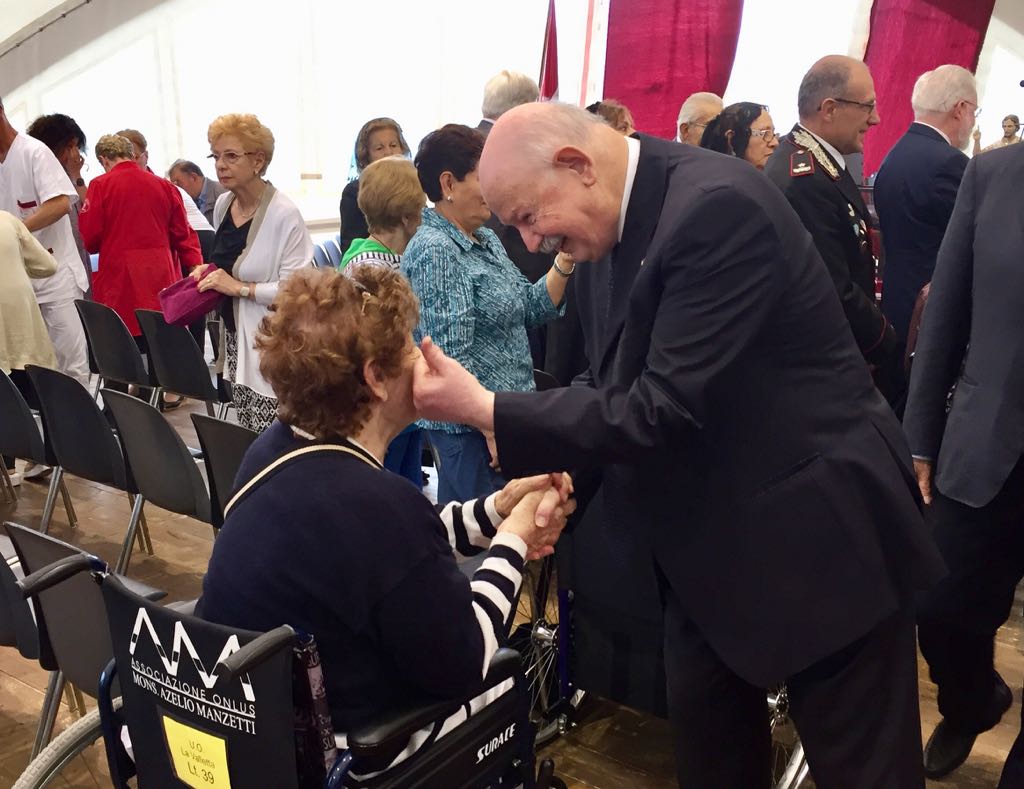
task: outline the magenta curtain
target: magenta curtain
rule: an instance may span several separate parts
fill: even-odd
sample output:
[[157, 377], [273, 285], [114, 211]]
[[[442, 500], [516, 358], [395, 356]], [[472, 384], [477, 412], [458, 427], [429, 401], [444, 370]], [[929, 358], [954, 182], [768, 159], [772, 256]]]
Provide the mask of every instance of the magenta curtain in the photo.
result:
[[870, 33], [865, 59], [874, 77], [881, 124], [867, 134], [865, 148], [864, 173], [869, 175], [877, 171], [886, 154], [912, 121], [911, 94], [916, 79], [924, 72], [943, 64], [958, 64], [974, 72], [996, 0], [875, 0], [872, 8]]
[[630, 109], [638, 130], [671, 139], [675, 136], [678, 109], [683, 100], [694, 91], [711, 91], [721, 95], [727, 86], [736, 50], [743, 5], [743, 0], [610, 0], [605, 73], [603, 96], [621, 101]]

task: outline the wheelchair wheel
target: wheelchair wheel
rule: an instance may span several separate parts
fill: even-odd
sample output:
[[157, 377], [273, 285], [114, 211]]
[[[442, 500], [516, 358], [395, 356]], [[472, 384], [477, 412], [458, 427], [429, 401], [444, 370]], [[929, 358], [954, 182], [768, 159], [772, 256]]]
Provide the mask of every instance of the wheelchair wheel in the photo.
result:
[[522, 657], [531, 700], [531, 720], [537, 728], [536, 743], [538, 747], [564, 732], [570, 723], [570, 716], [583, 698], [582, 690], [566, 695], [568, 688], [567, 665], [567, 623], [560, 625], [559, 603], [554, 556], [549, 556], [541, 560], [527, 563], [524, 570], [518, 606], [512, 625], [509, 645], [518, 651]]
[[[72, 760], [102, 738], [99, 709], [94, 709], [62, 732], [47, 745], [27, 767], [15, 783], [11, 789], [40, 789], [49, 785]], [[115, 711], [121, 707], [121, 698], [114, 700], [113, 704]]]
[[770, 726], [772, 737], [772, 785], [774, 789], [799, 789], [806, 784], [809, 774], [809, 768], [796, 730], [788, 714], [788, 698], [785, 685], [769, 692]]

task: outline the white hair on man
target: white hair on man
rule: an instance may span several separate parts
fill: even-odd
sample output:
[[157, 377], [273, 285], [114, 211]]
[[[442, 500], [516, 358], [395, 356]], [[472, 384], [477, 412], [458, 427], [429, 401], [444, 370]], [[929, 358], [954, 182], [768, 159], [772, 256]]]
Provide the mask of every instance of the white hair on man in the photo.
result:
[[913, 89], [911, 101], [916, 118], [937, 114], [950, 112], [960, 100], [975, 103], [977, 96], [976, 78], [970, 71], [958, 65], [946, 64], [924, 73], [917, 80]]
[[484, 118], [491, 120], [497, 120], [502, 114], [516, 106], [538, 100], [540, 96], [539, 87], [533, 79], [526, 75], [515, 71], [504, 70], [487, 81], [485, 86], [482, 107], [482, 114]]
[[724, 105], [722, 98], [712, 92], [697, 92], [687, 97], [681, 104], [677, 118], [677, 124], [678, 138], [681, 142], [699, 145], [704, 129], [708, 122], [722, 112]]

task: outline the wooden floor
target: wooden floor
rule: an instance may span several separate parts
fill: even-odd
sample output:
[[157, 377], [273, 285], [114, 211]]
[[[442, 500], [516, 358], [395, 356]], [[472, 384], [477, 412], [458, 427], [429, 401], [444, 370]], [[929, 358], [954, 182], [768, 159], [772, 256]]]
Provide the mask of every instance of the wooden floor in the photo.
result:
[[[667, 789], [676, 785], [667, 723], [611, 703], [591, 699], [581, 724], [542, 751], [556, 760], [556, 771], [572, 788], [595, 787], [602, 789]], [[155, 554], [150, 557], [136, 550], [129, 574], [168, 592], [167, 602], [198, 597], [203, 572], [212, 546], [211, 527], [189, 519], [146, 507]], [[14, 648], [0, 647], [0, 786], [10, 786], [27, 764], [48, 674], [19, 656]], [[968, 763], [947, 780], [928, 784], [932, 787], [994, 787], [1004, 758], [1020, 727], [1020, 684], [1024, 666], [1020, 641], [1024, 628], [1019, 599], [1010, 622], [1001, 631], [997, 646], [997, 666], [1014, 691], [1015, 704], [998, 727], [980, 737]], [[63, 507], [58, 503], [51, 529], [51, 534], [83, 547], [110, 561], [115, 560], [129, 515], [127, 497], [95, 484], [69, 477], [68, 484], [80, 521], [78, 529], [69, 529]], [[96, 746], [66, 769], [57, 787], [109, 787], [102, 749]], [[18, 505], [0, 503], [0, 518], [38, 527], [46, 490], [45, 485], [25, 481], [21, 487]], [[937, 721], [933, 687], [929, 682], [921, 661], [921, 694], [923, 729], [926, 737]], [[190, 446], [198, 446], [188, 414], [190, 404], [169, 413], [169, 418]], [[65, 701], [57, 723], [58, 731], [73, 719]]]

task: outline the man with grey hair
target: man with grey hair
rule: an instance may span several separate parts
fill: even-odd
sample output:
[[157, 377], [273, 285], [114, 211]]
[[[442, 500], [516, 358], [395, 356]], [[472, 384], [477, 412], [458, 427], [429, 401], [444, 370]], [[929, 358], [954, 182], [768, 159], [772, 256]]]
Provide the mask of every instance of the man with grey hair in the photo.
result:
[[677, 119], [678, 133], [678, 139], [681, 143], [699, 146], [701, 142], [705, 128], [712, 119], [722, 112], [724, 105], [722, 98], [712, 92], [697, 92], [689, 96], [681, 105]]
[[167, 178], [180, 189], [184, 190], [193, 201], [198, 209], [212, 226], [213, 220], [213, 210], [218, 197], [227, 190], [219, 182], [205, 177], [201, 169], [193, 162], [179, 158], [169, 168]]
[[767, 787], [771, 745], [764, 689], [783, 680], [817, 786], [924, 789], [912, 593], [937, 579], [942, 567], [922, 520], [910, 456], [899, 423], [869, 379], [821, 258], [781, 193], [745, 161], [641, 134], [628, 138], [576, 107], [543, 102], [520, 106], [502, 117], [491, 132], [479, 163], [480, 190], [499, 219], [517, 228], [529, 246], [571, 253], [587, 338], [590, 370], [572, 386], [544, 392], [493, 394], [425, 337], [414, 372], [413, 397], [421, 416], [492, 430], [502, 471], [515, 475], [566, 467], [601, 474], [604, 509], [614, 515], [614, 548], [620, 556], [644, 551], [662, 606], [667, 699], [681, 787]]
[[874, 192], [875, 207], [880, 221], [886, 261], [883, 282], [882, 309], [902, 343], [906, 343], [915, 302], [922, 288], [931, 280], [940, 246], [954, 206], [960, 183], [969, 160], [963, 151], [969, 140], [977, 108], [977, 90], [974, 76], [962, 66], [946, 64], [921, 75], [914, 86], [912, 101], [915, 120], [886, 156], [877, 175]]
[[876, 107], [873, 80], [866, 64], [850, 57], [833, 55], [818, 60], [802, 79], [798, 94], [799, 123], [784, 137], [766, 165], [765, 173], [783, 192], [810, 234], [830, 273], [854, 337], [880, 391], [897, 408], [906, 392], [900, 341], [875, 302], [876, 265], [868, 229], [872, 220], [859, 189], [846, 165], [845, 156], [863, 151], [865, 133], [880, 122]]
[[539, 100], [540, 94], [538, 85], [533, 79], [522, 73], [509, 70], [504, 70], [487, 81], [481, 109], [483, 117], [476, 128], [486, 137], [495, 121], [503, 114], [514, 107]]

